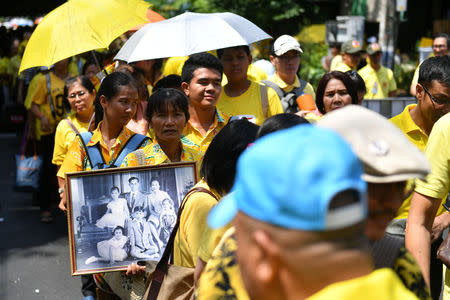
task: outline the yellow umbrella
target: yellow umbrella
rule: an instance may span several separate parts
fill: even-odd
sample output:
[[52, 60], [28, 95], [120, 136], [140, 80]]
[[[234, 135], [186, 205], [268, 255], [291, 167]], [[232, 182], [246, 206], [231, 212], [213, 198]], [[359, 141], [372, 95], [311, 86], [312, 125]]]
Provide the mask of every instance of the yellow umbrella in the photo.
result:
[[148, 22], [146, 15], [150, 4], [142, 0], [69, 0], [46, 15], [35, 29], [25, 49], [19, 72], [32, 67], [43, 66], [49, 67], [58, 61], [92, 50], [104, 48], [108, 48], [111, 42], [125, 32], [134, 27]]

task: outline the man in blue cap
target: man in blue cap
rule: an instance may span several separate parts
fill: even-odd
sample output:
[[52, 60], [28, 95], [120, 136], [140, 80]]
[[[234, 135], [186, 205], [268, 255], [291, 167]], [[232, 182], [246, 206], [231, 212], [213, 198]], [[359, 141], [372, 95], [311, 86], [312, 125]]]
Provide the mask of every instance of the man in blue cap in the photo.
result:
[[[222, 200], [211, 213], [208, 220], [211, 227], [220, 227], [233, 220], [238, 247], [237, 256], [244, 284], [251, 299], [303, 299], [309, 297], [313, 299], [352, 299], [357, 297], [367, 299], [416, 299], [414, 295], [405, 288], [393, 271], [386, 269], [374, 271], [368, 242], [364, 234], [365, 222], [367, 215], [366, 184], [361, 178], [362, 170], [359, 160], [345, 141], [337, 133], [309, 125], [303, 125], [274, 133], [260, 139], [243, 154], [238, 163], [236, 180], [231, 194]], [[279, 157], [279, 149], [283, 149], [283, 156]]]

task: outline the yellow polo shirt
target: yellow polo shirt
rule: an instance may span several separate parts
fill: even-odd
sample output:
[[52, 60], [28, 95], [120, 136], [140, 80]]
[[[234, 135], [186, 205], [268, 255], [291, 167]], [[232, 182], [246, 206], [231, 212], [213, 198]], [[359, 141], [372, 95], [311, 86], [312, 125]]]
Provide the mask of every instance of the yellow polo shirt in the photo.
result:
[[[242, 94], [235, 97], [231, 97], [226, 94], [225, 89], [223, 89], [216, 107], [221, 111], [230, 116], [239, 115], [253, 115], [255, 118], [255, 123], [260, 126], [266, 118], [278, 114], [283, 113], [283, 109], [279, 98], [276, 91], [257, 82], [251, 81], [249, 88]], [[261, 88], [267, 89], [268, 106], [266, 116], [264, 113], [262, 105]]]
[[[279, 86], [284, 92], [289, 92], [296, 88], [300, 87], [300, 82], [298, 76], [295, 77], [294, 83], [290, 85], [286, 83], [278, 76], [276, 72], [275, 72], [272, 76], [268, 78], [268, 80], [273, 82]], [[311, 94], [313, 98], [315, 102], [315, 93], [314, 89], [310, 83], [307, 83], [303, 91], [306, 94]]]
[[[56, 165], [60, 165], [62, 164], [70, 146], [75, 138], [76, 134], [64, 118], [59, 123], [56, 129], [55, 134], [55, 143], [53, 155], [52, 163]], [[79, 133], [86, 132], [88, 131], [89, 123], [85, 123], [81, 122], [76, 118], [75, 113], [71, 113], [67, 118], [71, 121]]]
[[354, 299], [377, 300], [381, 299], [385, 300], [408, 299], [418, 299], [413, 293], [406, 288], [396, 274], [391, 269], [383, 268], [374, 271], [368, 275], [349, 280], [338, 282], [328, 286], [310, 297], [306, 298], [309, 300], [334, 299]]
[[439, 199], [446, 198], [450, 190], [450, 113], [448, 113], [439, 119], [434, 125], [430, 135], [428, 143], [425, 150], [425, 154], [430, 161], [431, 167], [431, 173], [427, 176], [426, 181], [416, 180], [416, 186], [415, 191], [426, 196]]
[[213, 123], [208, 130], [204, 136], [197, 128], [192, 125], [190, 119], [187, 123], [183, 131], [183, 135], [195, 144], [199, 146], [202, 153], [205, 153], [209, 145], [214, 137], [227, 123], [230, 117], [221, 112], [216, 107], [216, 116]]
[[66, 115], [66, 111], [63, 104], [64, 100], [64, 89], [65, 81], [56, 76], [53, 72], [49, 71], [50, 81], [50, 94], [52, 99], [54, 110], [54, 116], [52, 113], [51, 106], [48, 97], [47, 82], [47, 78], [45, 74], [38, 75], [35, 81], [30, 84], [25, 101], [25, 107], [29, 108], [33, 102], [40, 107], [40, 111], [48, 118], [50, 124], [51, 130], [47, 132], [41, 132], [40, 119], [36, 118], [35, 121], [35, 127], [37, 140], [44, 135], [52, 134], [55, 130], [57, 125]]
[[[429, 139], [427, 135], [415, 124], [410, 114], [410, 110], [417, 106], [417, 104], [411, 104], [406, 106], [402, 113], [398, 115], [391, 118], [390, 121], [395, 125], [403, 132], [410, 142], [414, 144], [418, 148], [422, 151], [424, 151]], [[409, 196], [403, 200], [402, 204], [397, 213], [396, 219], [406, 219], [408, 216], [411, 203], [412, 193], [409, 193]], [[440, 206], [438, 210], [437, 215], [441, 215], [446, 211], [444, 207]], [[413, 179], [408, 184], [407, 188], [412, 187]], [[445, 198], [442, 200], [445, 201]]]
[[381, 65], [378, 71], [373, 68], [370, 64], [368, 64], [357, 72], [363, 79], [365, 83], [367, 91], [363, 99], [380, 99], [389, 97], [389, 92], [396, 91], [397, 87], [393, 74], [392, 70], [389, 69]]
[[[87, 170], [91, 170], [92, 167], [86, 154], [81, 138], [77, 136], [72, 143], [62, 164], [57, 176], [61, 178], [65, 178], [65, 174], [69, 172], [75, 172]], [[110, 164], [115, 159], [116, 159], [122, 149], [125, 145], [129, 138], [131, 138], [135, 133], [128, 129], [124, 126], [113, 146], [109, 150], [104, 141], [100, 130], [102, 121], [94, 131], [91, 140], [86, 146], [91, 146], [98, 145], [102, 156], [106, 164]], [[149, 141], [147, 140], [139, 147], [142, 148], [148, 145]]]
[[180, 220], [180, 225], [174, 241], [174, 265], [189, 267], [194, 268], [197, 261], [198, 255], [198, 250], [201, 245], [202, 236], [206, 227], [207, 229], [207, 216], [211, 208], [216, 205], [221, 196], [218, 192], [210, 188], [203, 179], [193, 187], [202, 187], [212, 192], [217, 198], [217, 199], [204, 192], [193, 192], [187, 199]]
[[[181, 139], [182, 152], [181, 153], [181, 160], [179, 160], [183, 162], [192, 161], [196, 162], [197, 173], [199, 176], [200, 165], [204, 154], [200, 151], [200, 147], [183, 136]], [[156, 165], [170, 163], [172, 163], [155, 139], [150, 143], [146, 146], [141, 149], [144, 151], [145, 157], [146, 165]], [[121, 167], [127, 167], [138, 166], [138, 160], [136, 156], [135, 152], [131, 152], [126, 156], [121, 165]]]

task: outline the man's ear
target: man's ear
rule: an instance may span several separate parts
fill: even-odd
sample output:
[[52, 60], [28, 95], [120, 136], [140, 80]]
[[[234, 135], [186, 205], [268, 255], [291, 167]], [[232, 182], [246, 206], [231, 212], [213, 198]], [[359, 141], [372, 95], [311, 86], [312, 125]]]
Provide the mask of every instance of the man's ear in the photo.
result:
[[420, 84], [416, 84], [416, 97], [419, 101], [423, 100], [424, 94], [425, 92], [423, 86]]
[[251, 54], [249, 54], [248, 56], [248, 60], [249, 66], [251, 64], [253, 59]]
[[255, 253], [255, 274], [258, 279], [262, 282], [268, 284], [272, 282], [277, 279], [279, 266], [279, 248], [274, 242], [266, 231], [259, 229], [253, 232], [253, 239], [258, 250], [258, 253]]
[[274, 62], [275, 58], [272, 54], [271, 56], [270, 54], [269, 59], [273, 66], [274, 65], [275, 67], [275, 63]]
[[185, 93], [188, 98], [189, 96], [189, 83], [185, 82], [182, 82], [181, 85], [181, 87], [184, 93]]

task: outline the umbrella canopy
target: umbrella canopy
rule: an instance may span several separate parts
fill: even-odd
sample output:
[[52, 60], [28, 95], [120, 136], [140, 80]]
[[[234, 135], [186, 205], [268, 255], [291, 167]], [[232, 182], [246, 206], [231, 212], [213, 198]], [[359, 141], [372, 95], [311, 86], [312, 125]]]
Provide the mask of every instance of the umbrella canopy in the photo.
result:
[[136, 61], [177, 56], [187, 56], [196, 53], [223, 48], [249, 44], [272, 37], [257, 26], [248, 20], [238, 15], [229, 12], [223, 13], [195, 13], [187, 12], [175, 17], [159, 22], [146, 25], [133, 34], [123, 46], [115, 57], [116, 60], [122, 60], [129, 63]]
[[104, 48], [108, 48], [111, 42], [122, 34], [135, 26], [148, 22], [146, 15], [149, 4], [142, 0], [69, 0], [46, 15], [36, 28], [31, 36], [24, 53], [19, 72], [32, 67], [41, 66], [49, 67], [56, 62], [66, 58], [92, 50]]

